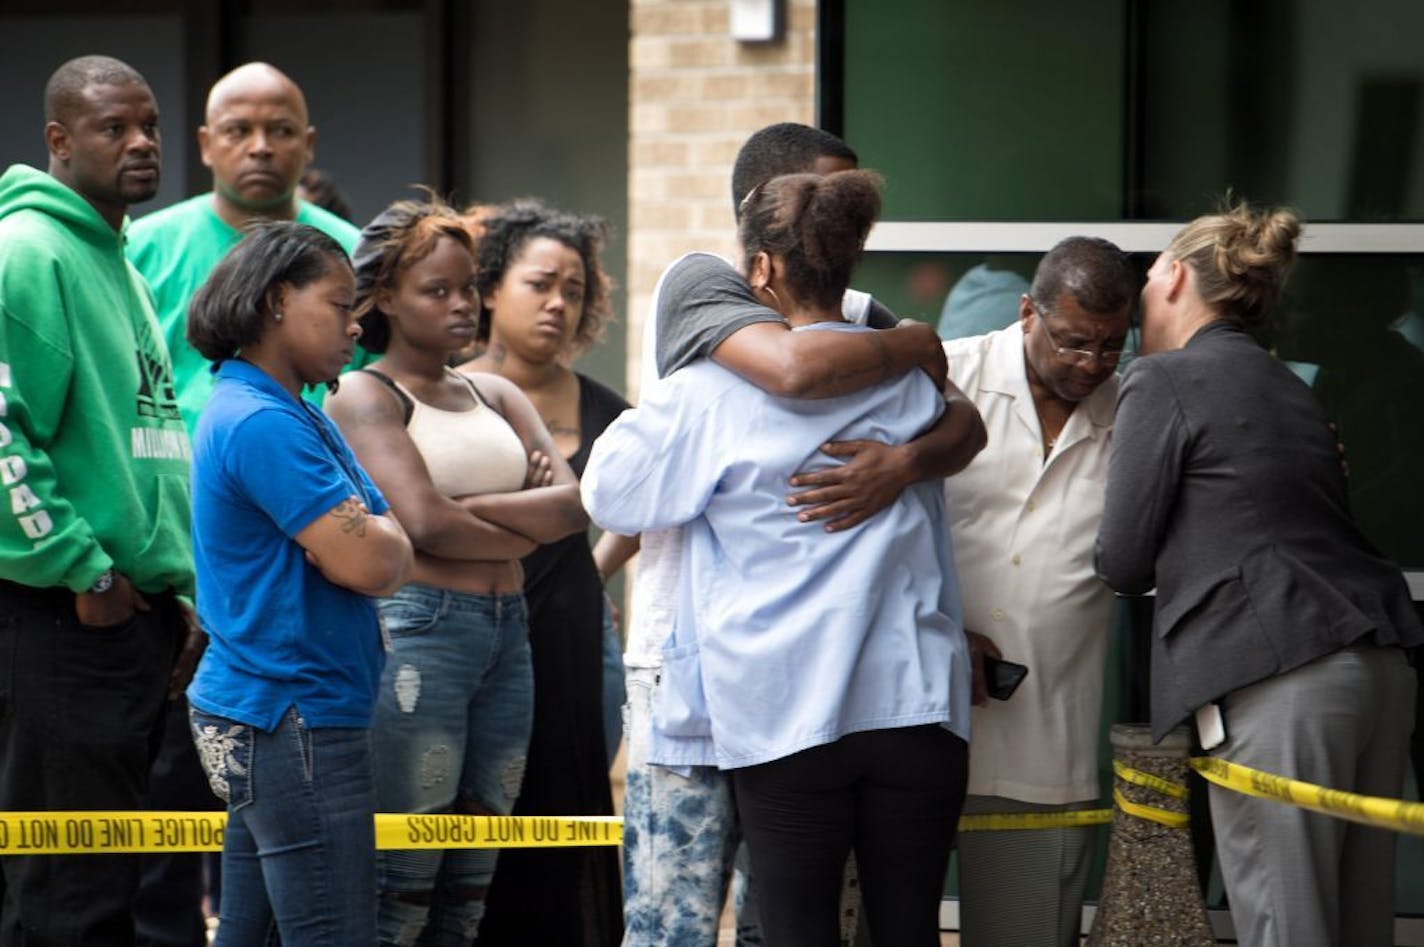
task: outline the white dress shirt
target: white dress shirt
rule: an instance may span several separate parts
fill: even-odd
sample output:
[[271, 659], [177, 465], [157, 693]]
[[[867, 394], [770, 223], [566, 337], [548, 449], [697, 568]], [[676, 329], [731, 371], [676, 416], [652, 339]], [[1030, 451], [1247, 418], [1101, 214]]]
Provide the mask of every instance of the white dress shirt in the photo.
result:
[[945, 343], [951, 378], [978, 407], [988, 432], [988, 445], [961, 474], [946, 480], [947, 509], [966, 628], [992, 639], [1006, 659], [1028, 665], [1029, 675], [1010, 699], [974, 708], [968, 792], [1043, 804], [1076, 802], [1098, 798], [1097, 750], [1107, 636], [1114, 594], [1093, 575], [1093, 547], [1103, 508], [1112, 423], [1118, 383], [1114, 375], [1074, 409], [1045, 463], [1041, 429], [1026, 377], [1021, 323], [999, 331]]

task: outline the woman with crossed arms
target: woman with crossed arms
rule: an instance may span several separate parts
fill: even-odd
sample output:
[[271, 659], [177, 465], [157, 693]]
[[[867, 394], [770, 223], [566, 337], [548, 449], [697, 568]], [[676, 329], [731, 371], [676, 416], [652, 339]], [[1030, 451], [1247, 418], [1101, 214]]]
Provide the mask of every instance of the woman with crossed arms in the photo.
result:
[[[382, 357], [367, 368], [349, 374], [326, 407], [412, 537], [416, 555], [410, 583], [378, 603], [393, 649], [381, 682], [374, 727], [377, 801], [382, 811], [509, 815], [523, 782], [533, 716], [534, 682], [520, 557], [587, 526], [575, 480], [530, 402], [514, 384], [491, 374], [457, 374], [447, 363], [475, 337], [479, 308], [471, 240], [456, 212], [433, 200], [397, 202], [364, 227], [356, 253], [357, 305], [364, 347]], [[380, 854], [380, 944], [468, 946], [478, 932], [499, 852], [493, 848], [443, 851], [393, 851]]]

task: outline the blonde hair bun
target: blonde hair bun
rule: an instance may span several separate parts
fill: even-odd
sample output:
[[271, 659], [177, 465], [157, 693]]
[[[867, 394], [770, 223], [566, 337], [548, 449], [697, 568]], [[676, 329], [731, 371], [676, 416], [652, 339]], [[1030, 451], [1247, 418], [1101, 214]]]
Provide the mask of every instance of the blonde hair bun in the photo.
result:
[[1298, 215], [1290, 209], [1255, 210], [1242, 202], [1217, 213], [1196, 218], [1174, 237], [1166, 252], [1194, 269], [1201, 298], [1225, 317], [1253, 329], [1263, 325], [1279, 297], [1297, 255], [1297, 244], [1303, 225]]

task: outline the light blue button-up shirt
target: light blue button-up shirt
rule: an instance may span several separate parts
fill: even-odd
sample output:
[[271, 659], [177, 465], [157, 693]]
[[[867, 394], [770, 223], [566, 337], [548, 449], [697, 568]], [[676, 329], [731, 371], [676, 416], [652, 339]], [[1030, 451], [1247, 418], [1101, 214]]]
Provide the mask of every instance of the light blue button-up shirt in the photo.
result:
[[[889, 443], [905, 443], [932, 425], [943, 408], [942, 398], [920, 371], [845, 397], [812, 400], [778, 399], [707, 360], [681, 370], [644, 392], [639, 407], [624, 413], [596, 442], [582, 480], [583, 502], [598, 525], [624, 535], [686, 523], [681, 593], [676, 627], [664, 646], [663, 680], [654, 702], [654, 737], [650, 762], [666, 765], [715, 765], [727, 769], [771, 761], [861, 731], [940, 723], [968, 740], [970, 669], [939, 482], [913, 484], [895, 503], [853, 530], [828, 534], [820, 523], [800, 523], [785, 499], [792, 474], [840, 462], [819, 452], [827, 441], [867, 438]], [[819, 323], [797, 331], [873, 331], [842, 323]]]

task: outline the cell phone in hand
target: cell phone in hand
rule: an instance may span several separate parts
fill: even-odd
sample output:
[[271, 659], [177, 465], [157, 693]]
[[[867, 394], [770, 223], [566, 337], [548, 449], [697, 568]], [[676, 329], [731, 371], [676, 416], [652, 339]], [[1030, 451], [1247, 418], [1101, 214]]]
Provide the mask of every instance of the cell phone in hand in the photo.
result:
[[1025, 665], [985, 655], [983, 659], [988, 693], [991, 698], [999, 700], [1008, 700], [1027, 676], [1028, 669]]

